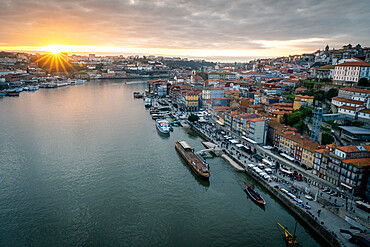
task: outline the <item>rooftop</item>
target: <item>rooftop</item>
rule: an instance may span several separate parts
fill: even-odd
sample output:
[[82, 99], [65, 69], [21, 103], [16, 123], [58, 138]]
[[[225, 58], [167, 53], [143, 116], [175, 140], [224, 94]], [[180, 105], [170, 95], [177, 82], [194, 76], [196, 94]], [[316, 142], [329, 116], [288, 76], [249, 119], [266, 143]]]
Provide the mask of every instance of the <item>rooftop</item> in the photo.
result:
[[339, 126], [340, 129], [347, 131], [353, 134], [366, 135], [370, 135], [370, 129], [366, 128], [351, 126]]

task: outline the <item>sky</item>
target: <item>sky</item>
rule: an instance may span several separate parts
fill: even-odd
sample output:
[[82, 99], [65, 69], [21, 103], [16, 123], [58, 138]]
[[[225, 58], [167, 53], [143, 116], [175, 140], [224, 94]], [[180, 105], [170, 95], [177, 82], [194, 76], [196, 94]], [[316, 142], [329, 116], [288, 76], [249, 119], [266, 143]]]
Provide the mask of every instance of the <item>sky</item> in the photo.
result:
[[66, 52], [94, 52], [104, 54], [146, 54], [201, 58], [217, 61], [241, 61], [261, 57], [274, 57], [313, 52], [326, 46], [339, 48], [348, 43], [370, 46], [370, 29], [369, 0], [247, 0], [100, 0], [0, 0], [0, 50], [46, 50], [45, 46], [59, 44]]

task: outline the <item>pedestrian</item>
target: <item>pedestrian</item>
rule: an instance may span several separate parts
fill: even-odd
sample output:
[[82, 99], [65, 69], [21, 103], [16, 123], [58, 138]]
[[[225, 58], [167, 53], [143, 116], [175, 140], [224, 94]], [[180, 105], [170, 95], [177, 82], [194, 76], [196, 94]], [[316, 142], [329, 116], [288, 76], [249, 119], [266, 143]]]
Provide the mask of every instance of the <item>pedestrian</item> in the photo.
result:
[[317, 212], [318, 214], [318, 218], [320, 216], [321, 210], [320, 208]]

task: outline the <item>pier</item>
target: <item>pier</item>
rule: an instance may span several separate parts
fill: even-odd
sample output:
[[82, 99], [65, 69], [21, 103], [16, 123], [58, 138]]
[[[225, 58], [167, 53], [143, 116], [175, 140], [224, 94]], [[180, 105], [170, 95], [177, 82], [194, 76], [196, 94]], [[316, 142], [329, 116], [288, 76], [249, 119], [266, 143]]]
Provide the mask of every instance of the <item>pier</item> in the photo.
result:
[[229, 164], [233, 167], [239, 172], [243, 172], [245, 171], [244, 168], [243, 168], [236, 162], [230, 157], [226, 154], [222, 154], [221, 157], [227, 161], [228, 161]]

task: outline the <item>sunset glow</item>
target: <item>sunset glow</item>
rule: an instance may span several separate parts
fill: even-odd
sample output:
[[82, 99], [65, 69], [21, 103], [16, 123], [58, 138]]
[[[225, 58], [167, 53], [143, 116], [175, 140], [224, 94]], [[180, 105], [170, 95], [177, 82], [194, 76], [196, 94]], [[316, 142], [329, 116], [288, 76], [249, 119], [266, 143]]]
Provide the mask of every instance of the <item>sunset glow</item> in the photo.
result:
[[46, 46], [44, 49], [49, 52], [55, 55], [62, 52], [68, 52], [69, 50], [69, 46], [63, 45], [56, 45], [58, 44], [54, 45]]

